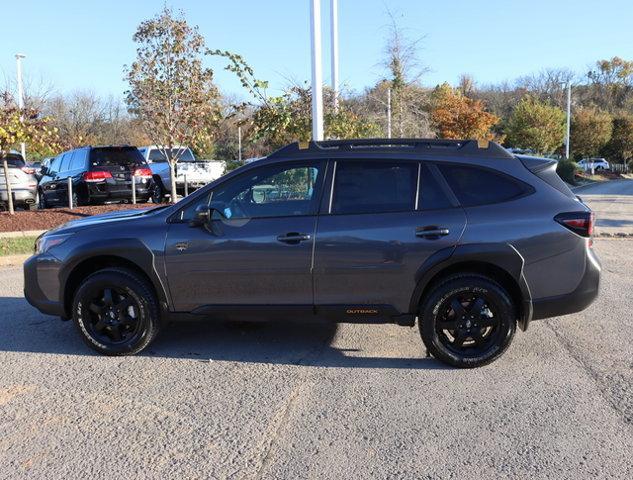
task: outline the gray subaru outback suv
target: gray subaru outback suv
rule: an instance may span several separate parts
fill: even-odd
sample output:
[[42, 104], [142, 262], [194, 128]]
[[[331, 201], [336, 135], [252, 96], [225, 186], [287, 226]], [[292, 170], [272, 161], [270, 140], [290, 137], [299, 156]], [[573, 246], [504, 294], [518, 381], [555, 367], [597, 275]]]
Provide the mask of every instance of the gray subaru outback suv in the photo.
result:
[[390, 139], [296, 143], [225, 175], [176, 204], [144, 211], [113, 213], [70, 222], [39, 237], [35, 254], [25, 264], [25, 298], [42, 312], [73, 319], [87, 345], [106, 355], [134, 354], [146, 348], [168, 321], [197, 319], [222, 320], [278, 320], [413, 324], [417, 321], [426, 350], [437, 359], [457, 367], [476, 367], [493, 361], [509, 347], [517, 327], [526, 331], [530, 321], [577, 312], [587, 307], [599, 293], [600, 264], [592, 248], [593, 214], [556, 174], [556, 162], [541, 158], [513, 155], [498, 145], [464, 141]]

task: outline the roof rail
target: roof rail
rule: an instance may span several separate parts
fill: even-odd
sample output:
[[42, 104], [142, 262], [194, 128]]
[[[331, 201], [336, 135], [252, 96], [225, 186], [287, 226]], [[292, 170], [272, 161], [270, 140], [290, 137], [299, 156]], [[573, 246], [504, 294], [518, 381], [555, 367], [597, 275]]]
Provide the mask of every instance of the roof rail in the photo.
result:
[[490, 158], [513, 158], [513, 155], [495, 142], [480, 142], [474, 140], [424, 139], [411, 138], [407, 139], [400, 138], [396, 139], [370, 138], [372, 139], [329, 140], [325, 141], [295, 142], [281, 148], [270, 154], [268, 158], [274, 158], [295, 154], [326, 154], [333, 151], [379, 151], [383, 149], [391, 151], [404, 151], [420, 153], [430, 152], [474, 156], [480, 156]]

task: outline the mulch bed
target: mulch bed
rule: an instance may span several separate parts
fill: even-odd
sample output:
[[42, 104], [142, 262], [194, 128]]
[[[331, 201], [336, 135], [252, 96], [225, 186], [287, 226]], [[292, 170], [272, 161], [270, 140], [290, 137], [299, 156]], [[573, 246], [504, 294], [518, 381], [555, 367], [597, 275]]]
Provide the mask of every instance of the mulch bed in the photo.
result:
[[12, 216], [5, 212], [0, 212], [0, 232], [24, 231], [35, 230], [47, 230], [56, 227], [69, 221], [107, 212], [137, 208], [145, 208], [152, 207], [155, 205], [151, 204], [118, 204], [78, 207], [71, 210], [67, 208], [60, 208], [30, 211], [18, 211]]

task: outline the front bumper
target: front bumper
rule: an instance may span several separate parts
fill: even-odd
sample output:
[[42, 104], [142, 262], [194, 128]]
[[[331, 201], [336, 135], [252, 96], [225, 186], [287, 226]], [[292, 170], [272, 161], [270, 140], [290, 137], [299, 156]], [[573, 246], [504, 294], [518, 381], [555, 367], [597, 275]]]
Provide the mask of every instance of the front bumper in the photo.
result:
[[587, 308], [597, 297], [599, 292], [601, 269], [601, 264], [592, 248], [588, 248], [587, 253], [585, 271], [583, 276], [579, 284], [574, 291], [568, 294], [538, 299], [533, 299], [533, 313], [532, 320], [537, 320], [571, 314], [579, 312]]
[[57, 258], [49, 254], [43, 254], [41, 255], [35, 255], [26, 260], [24, 264], [24, 294], [27, 301], [41, 312], [45, 314], [59, 316], [66, 316], [60, 287], [59, 274], [61, 263]]

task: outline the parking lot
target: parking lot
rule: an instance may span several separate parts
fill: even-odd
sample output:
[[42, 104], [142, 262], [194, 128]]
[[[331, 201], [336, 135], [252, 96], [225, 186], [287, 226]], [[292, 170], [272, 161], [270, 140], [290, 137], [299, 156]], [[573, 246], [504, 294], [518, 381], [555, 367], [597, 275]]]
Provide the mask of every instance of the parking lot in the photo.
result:
[[633, 275], [633, 239], [598, 239], [595, 244], [604, 267], [602, 295], [585, 313], [533, 323], [527, 333], [519, 333], [507, 354], [490, 366], [474, 370], [454, 370], [426, 357], [416, 328], [362, 325], [266, 325], [188, 324], [171, 325], [149, 351], [137, 357], [108, 358], [95, 355], [81, 341], [72, 324], [39, 314], [22, 297], [22, 275], [19, 267], [1, 270], [0, 284], [0, 478], [74, 478], [78, 473], [89, 478], [486, 478], [629, 478], [633, 477], [633, 347], [630, 340], [633, 322], [630, 311]]

